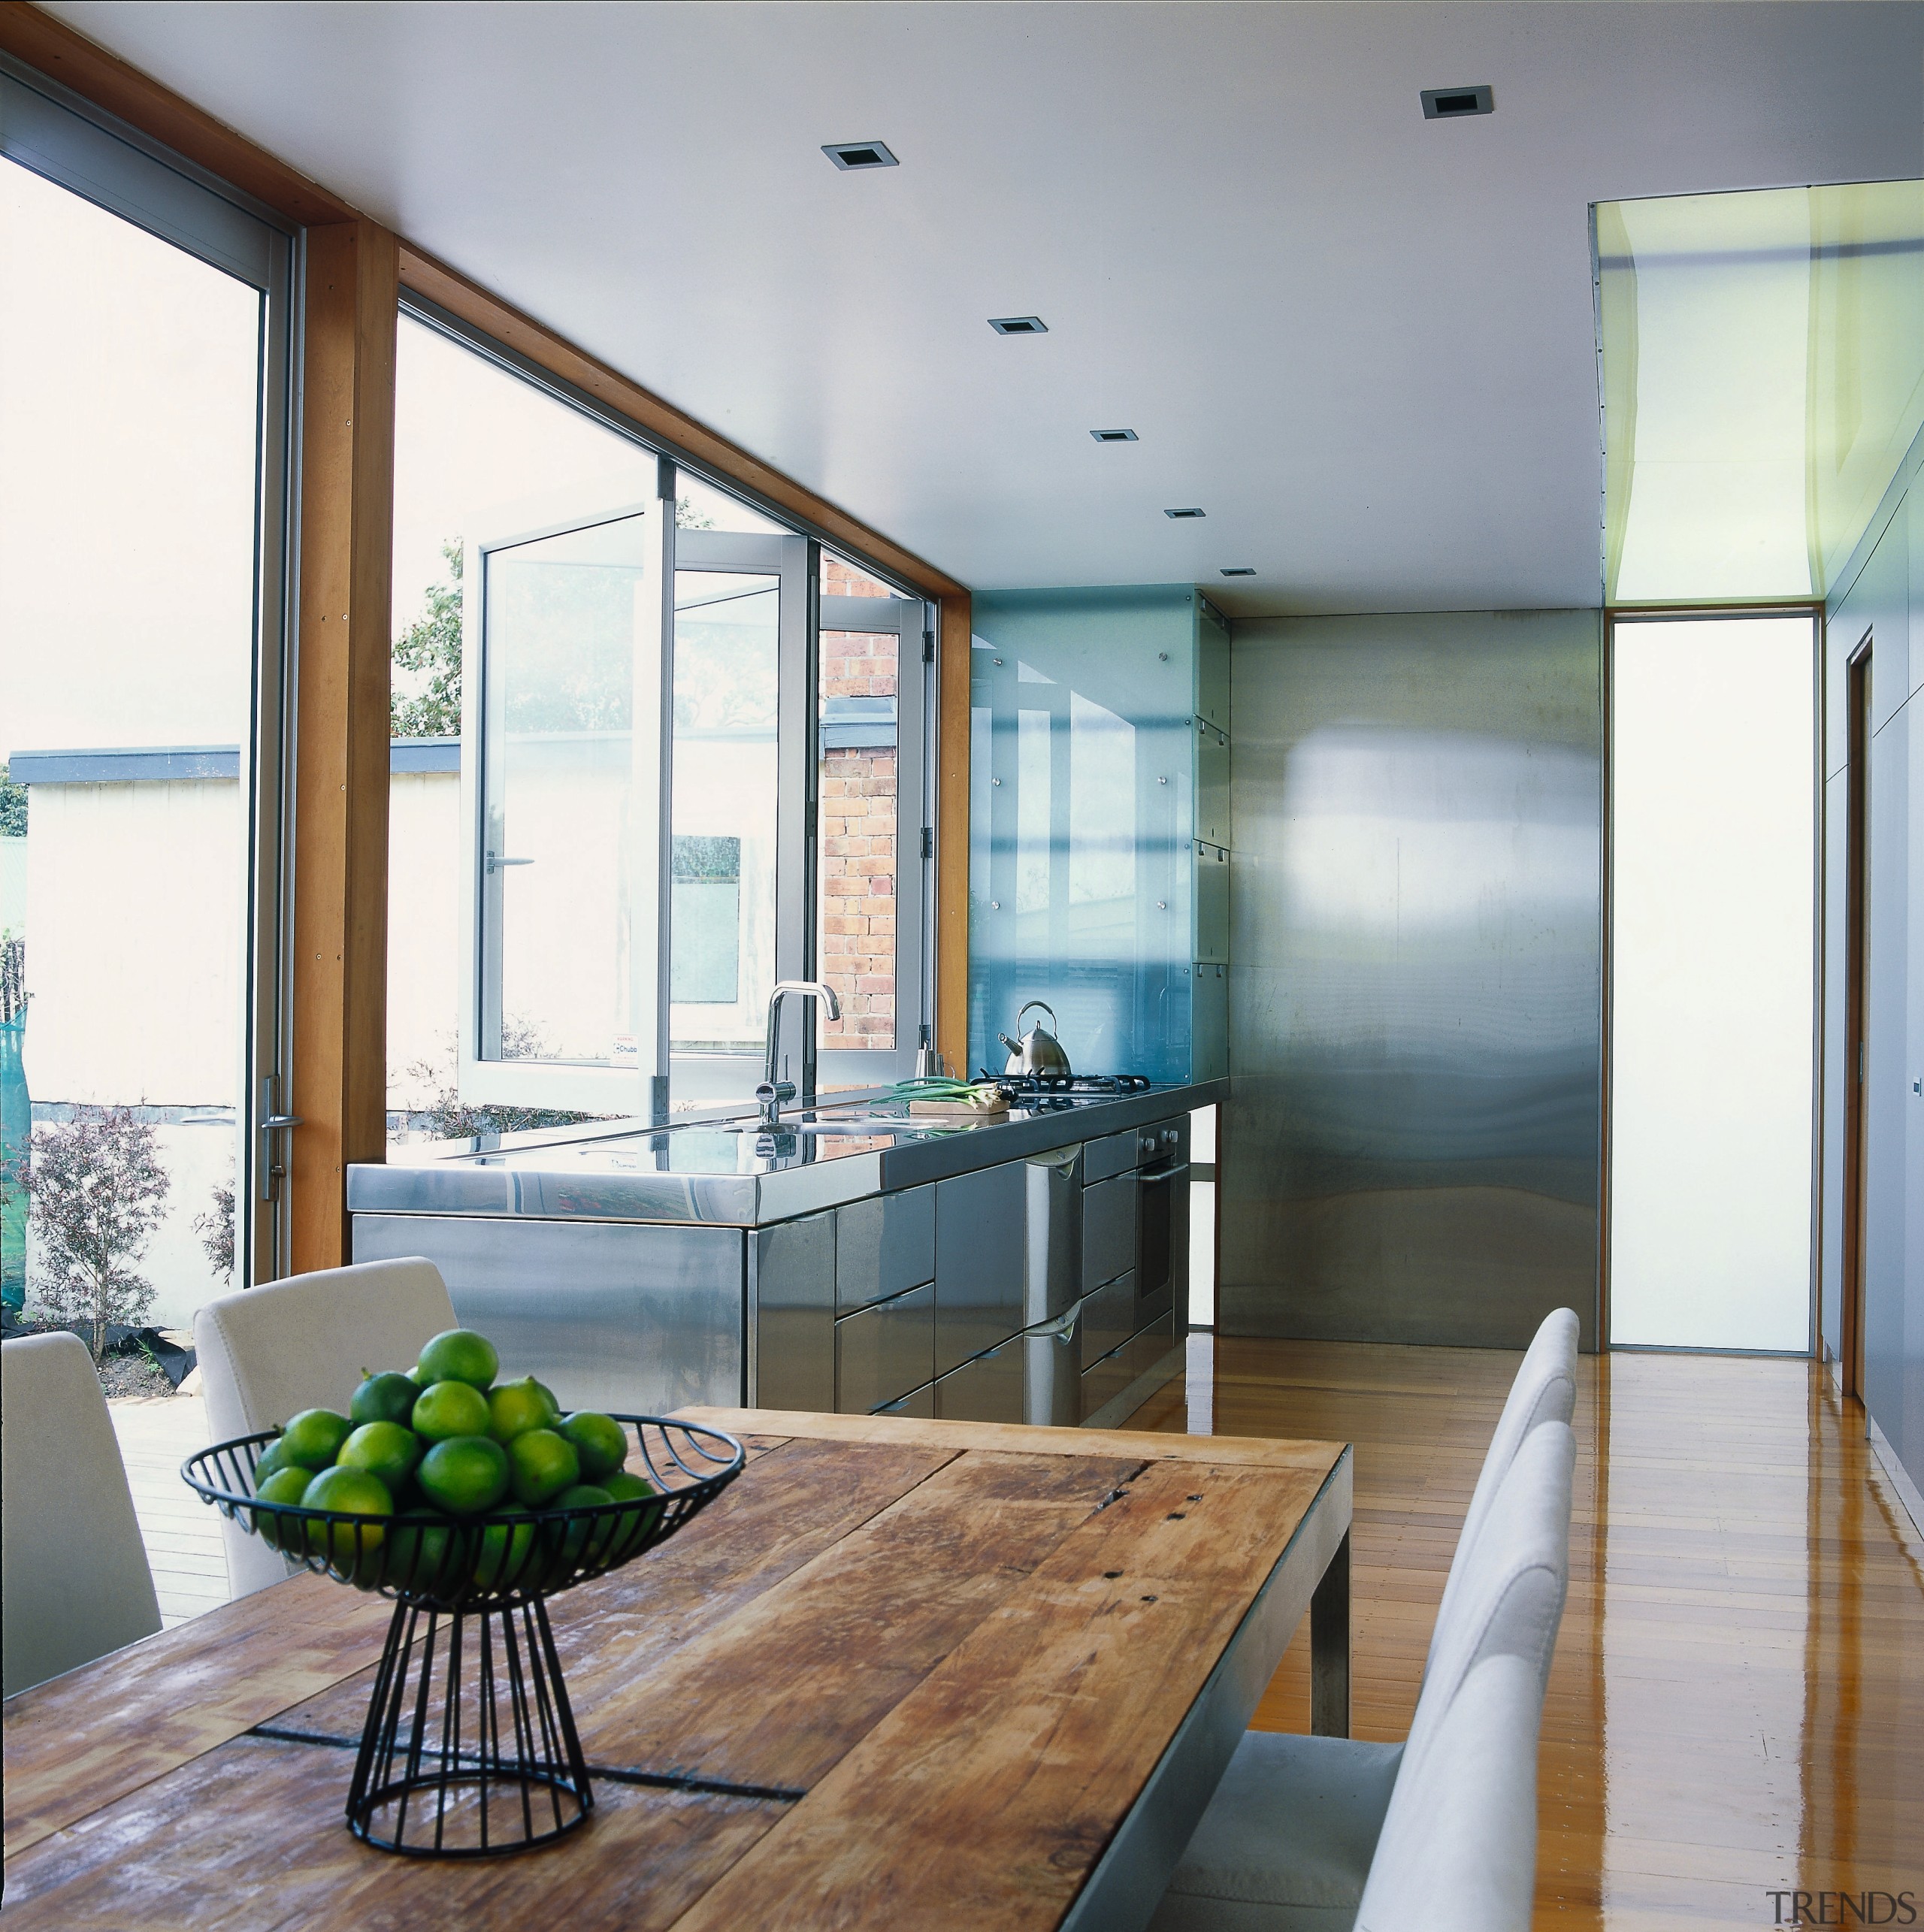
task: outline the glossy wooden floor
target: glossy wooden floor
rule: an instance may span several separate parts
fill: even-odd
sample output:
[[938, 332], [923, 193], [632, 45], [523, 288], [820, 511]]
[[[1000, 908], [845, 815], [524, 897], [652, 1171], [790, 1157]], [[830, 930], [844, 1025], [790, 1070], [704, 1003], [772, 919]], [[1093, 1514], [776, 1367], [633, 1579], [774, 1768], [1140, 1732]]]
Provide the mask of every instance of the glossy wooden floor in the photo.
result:
[[[1823, 1372], [1802, 1362], [1621, 1353], [1581, 1362], [1571, 1589], [1546, 1705], [1539, 1771], [1538, 1928], [1757, 1927], [1778, 1923], [1771, 1891], [1913, 1892], [1924, 1924], [1924, 1544], [1863, 1441], [1861, 1410], [1838, 1402]], [[1189, 1386], [1174, 1382], [1132, 1420], [1132, 1426], [1349, 1439], [1356, 1444], [1354, 1657], [1356, 1734], [1393, 1739], [1406, 1732], [1441, 1587], [1487, 1441], [1519, 1357], [1496, 1352], [1192, 1338]], [[1255, 1719], [1261, 1728], [1308, 1730], [1307, 1635], [1293, 1646]]]

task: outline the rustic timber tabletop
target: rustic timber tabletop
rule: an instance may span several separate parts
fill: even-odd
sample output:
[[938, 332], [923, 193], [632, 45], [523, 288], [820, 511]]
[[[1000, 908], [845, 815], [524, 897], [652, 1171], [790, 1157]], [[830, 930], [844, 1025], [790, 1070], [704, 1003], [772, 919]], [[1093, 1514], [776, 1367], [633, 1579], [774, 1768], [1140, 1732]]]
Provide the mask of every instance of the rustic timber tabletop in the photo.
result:
[[682, 1413], [743, 1435], [753, 1459], [734, 1489], [658, 1552], [554, 1599], [551, 1613], [597, 1800], [586, 1828], [551, 1849], [462, 1864], [422, 1863], [364, 1847], [347, 1834], [341, 1807], [390, 1605], [311, 1575], [295, 1577], [8, 1701], [5, 1707], [5, 1916], [8, 1927], [94, 1932], [313, 1927], [706, 1932], [777, 1927], [1124, 1928], [1145, 1922], [1285, 1645], [1310, 1611], [1317, 1729], [1348, 1731], [1349, 1453], [1344, 1444], [695, 1408]]

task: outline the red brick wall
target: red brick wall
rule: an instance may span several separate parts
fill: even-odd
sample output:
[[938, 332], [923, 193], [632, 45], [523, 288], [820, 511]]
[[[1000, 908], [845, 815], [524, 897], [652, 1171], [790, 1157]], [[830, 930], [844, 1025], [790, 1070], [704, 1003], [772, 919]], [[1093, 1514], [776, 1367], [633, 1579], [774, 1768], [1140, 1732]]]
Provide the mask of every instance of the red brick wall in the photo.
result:
[[[818, 875], [821, 897], [819, 948], [821, 975], [839, 995], [843, 1018], [823, 1025], [820, 1037], [824, 1046], [887, 1049], [895, 1045], [894, 948], [897, 754], [894, 748], [847, 748], [828, 750], [820, 773]], [[885, 633], [823, 632], [821, 637], [821, 697], [881, 697], [896, 694], [897, 639]], [[883, 588], [839, 561], [824, 555], [821, 561], [821, 590], [828, 595], [869, 595]]]

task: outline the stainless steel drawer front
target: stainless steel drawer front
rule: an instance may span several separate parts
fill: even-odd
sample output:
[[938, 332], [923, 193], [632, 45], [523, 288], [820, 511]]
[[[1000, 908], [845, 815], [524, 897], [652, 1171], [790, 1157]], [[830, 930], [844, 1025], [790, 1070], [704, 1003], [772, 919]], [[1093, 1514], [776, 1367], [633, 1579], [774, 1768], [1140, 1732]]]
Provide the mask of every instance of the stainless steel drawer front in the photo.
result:
[[1081, 1359], [1085, 1363], [1092, 1363], [1124, 1344], [1142, 1324], [1138, 1317], [1136, 1276], [1133, 1269], [1088, 1296], [1081, 1305]]
[[940, 1377], [935, 1384], [936, 1415], [938, 1419], [1017, 1423], [1025, 1422], [1025, 1369], [1024, 1338], [1018, 1337], [989, 1352], [974, 1358]]
[[1081, 1289], [1088, 1293], [1137, 1265], [1137, 1177], [1132, 1171], [1084, 1188], [1081, 1202]]
[[835, 1325], [836, 1407], [843, 1413], [871, 1413], [930, 1381], [933, 1374], [935, 1326], [934, 1286], [933, 1282], [839, 1319]]
[[936, 1189], [931, 1184], [850, 1203], [836, 1211], [836, 1302], [838, 1313], [848, 1313], [933, 1279], [935, 1271]]
[[744, 1377], [745, 1237], [737, 1229], [365, 1214], [353, 1217], [354, 1258], [365, 1260], [425, 1256], [441, 1270], [460, 1321], [489, 1335], [513, 1372], [534, 1374], [567, 1405], [664, 1414], [687, 1404], [731, 1405], [748, 1398]]
[[1139, 1156], [1138, 1135], [1133, 1131], [1106, 1136], [1085, 1146], [1084, 1175], [1085, 1184], [1101, 1181], [1135, 1166]]
[[940, 1181], [936, 1186], [936, 1370], [944, 1373], [1022, 1329], [1026, 1243], [1026, 1163], [1019, 1161]]
[[879, 1413], [918, 1419], [936, 1419], [935, 1386], [930, 1383], [885, 1406]]
[[752, 1235], [750, 1302], [755, 1326], [752, 1401], [757, 1406], [818, 1411], [832, 1410], [835, 1401], [834, 1310], [835, 1215], [831, 1211], [764, 1229]]

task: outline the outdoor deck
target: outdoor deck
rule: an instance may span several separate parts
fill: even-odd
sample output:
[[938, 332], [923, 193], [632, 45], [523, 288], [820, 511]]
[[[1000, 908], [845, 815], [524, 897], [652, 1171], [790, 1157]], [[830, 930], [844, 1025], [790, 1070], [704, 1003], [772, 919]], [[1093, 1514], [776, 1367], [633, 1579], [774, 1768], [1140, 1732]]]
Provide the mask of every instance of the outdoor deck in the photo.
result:
[[227, 1601], [228, 1580], [216, 1513], [188, 1489], [179, 1474], [181, 1462], [208, 1442], [204, 1402], [198, 1395], [112, 1399], [108, 1404], [126, 1469], [165, 1625], [169, 1628]]

